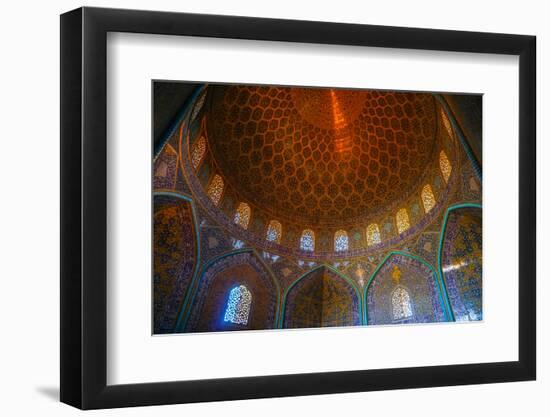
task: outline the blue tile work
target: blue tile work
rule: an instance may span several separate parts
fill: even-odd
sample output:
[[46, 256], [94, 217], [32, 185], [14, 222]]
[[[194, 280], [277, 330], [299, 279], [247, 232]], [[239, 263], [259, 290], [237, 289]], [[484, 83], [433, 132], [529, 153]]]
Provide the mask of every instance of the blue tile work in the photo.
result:
[[358, 287], [363, 291], [368, 282], [369, 278], [372, 274], [376, 268], [376, 264], [366, 258], [358, 261], [353, 262], [349, 262], [349, 266], [348, 264], [343, 271], [346, 276], [354, 280]]
[[[435, 274], [432, 269], [419, 260], [399, 253], [391, 255], [380, 268], [372, 280], [367, 290], [366, 304], [367, 310], [367, 321], [368, 325], [391, 324], [420, 323], [426, 323], [446, 321], [442, 300], [439, 294]], [[405, 288], [409, 294], [413, 312], [412, 317], [404, 320], [395, 320], [393, 315], [392, 294], [397, 287]]]
[[414, 253], [418, 254], [420, 257], [432, 265], [437, 265], [437, 250], [439, 242], [440, 232], [436, 232], [426, 231], [419, 236], [418, 240], [414, 243], [413, 247]]
[[196, 260], [195, 234], [191, 203], [185, 200], [169, 196], [154, 196], [154, 231], [153, 235], [154, 251], [154, 273], [153, 277], [154, 287], [153, 310], [154, 334], [173, 332], [177, 319], [177, 315], [193, 276]]
[[233, 248], [231, 240], [221, 228], [216, 226], [210, 226], [201, 222], [201, 257], [203, 262], [206, 262], [224, 253], [231, 252]]
[[287, 259], [283, 257], [279, 257], [276, 261], [269, 261], [267, 262], [269, 266], [281, 284], [281, 286], [284, 290], [286, 288], [303, 274], [307, 271], [306, 267], [301, 267], [296, 263], [291, 260]]
[[[198, 241], [177, 216], [172, 216], [176, 230], [165, 230], [155, 222], [155, 233], [165, 234], [165, 239], [173, 239], [169, 233], [186, 233], [189, 245], [196, 249], [191, 255], [190, 248], [173, 248], [173, 259], [185, 258], [188, 262], [182, 271], [168, 262], [154, 270], [155, 325], [164, 332], [174, 331], [173, 320], [183, 305], [180, 324], [175, 331], [204, 331], [237, 330], [220, 326], [221, 309], [225, 308], [231, 286], [245, 284], [250, 287], [253, 297], [251, 316], [255, 320], [248, 328], [300, 327], [353, 326], [363, 323], [374, 324], [427, 323], [446, 320], [437, 278], [430, 265], [437, 267], [438, 275], [446, 277], [450, 301], [457, 320], [481, 319], [481, 213], [477, 227], [454, 212], [448, 216], [448, 227], [442, 232], [446, 208], [453, 204], [481, 202], [481, 184], [466, 156], [456, 154], [452, 137], [438, 137], [454, 167], [449, 181], [440, 176], [437, 161], [424, 182], [431, 183], [437, 204], [426, 214], [418, 192], [411, 190], [411, 196], [401, 205], [385, 206], [373, 222], [378, 225], [382, 240], [380, 244], [367, 246], [366, 224], [349, 223], [345, 228], [349, 237], [349, 251], [333, 253], [334, 233], [340, 226], [315, 227], [290, 218], [283, 222], [281, 243], [271, 242], [265, 238], [269, 221], [277, 218], [278, 213], [263, 212], [250, 202], [253, 209], [248, 229], [244, 230], [233, 223], [235, 209], [243, 198], [228, 177], [220, 204], [215, 207], [204, 191], [214, 174], [220, 173], [218, 163], [208, 149], [197, 171], [190, 163], [187, 137], [192, 143], [203, 133], [207, 138], [201, 111], [190, 127], [180, 125], [154, 161], [153, 172], [153, 189], [179, 192], [193, 200], [192, 210], [197, 221]], [[397, 288], [403, 288], [410, 295], [412, 316], [393, 320], [392, 296]], [[306, 253], [298, 251], [301, 232], [310, 227], [315, 230], [315, 251]], [[396, 232], [395, 211], [402, 206], [408, 210], [411, 227], [401, 235]], [[287, 304], [282, 301], [284, 292], [303, 274], [307, 275], [289, 290]], [[192, 287], [182, 278], [192, 272], [197, 269]], [[172, 272], [172, 282], [163, 275], [169, 268]], [[166, 256], [165, 252], [155, 250], [154, 256]], [[258, 319], [258, 311], [263, 311], [267, 318]], [[315, 191], [319, 199], [327, 190]], [[443, 233], [444, 237], [440, 254], [438, 250]], [[286, 317], [284, 323], [277, 323], [280, 317]], [[289, 177], [289, 184], [295, 184], [294, 177]], [[254, 177], [258, 171], [250, 170], [250, 176]], [[238, 146], [251, 146], [247, 141]], [[157, 297], [166, 298], [161, 304]]]
[[482, 320], [482, 213], [480, 208], [467, 207], [452, 210], [449, 214], [445, 230], [442, 254], [442, 269], [448, 291], [450, 302], [456, 321], [471, 321]]

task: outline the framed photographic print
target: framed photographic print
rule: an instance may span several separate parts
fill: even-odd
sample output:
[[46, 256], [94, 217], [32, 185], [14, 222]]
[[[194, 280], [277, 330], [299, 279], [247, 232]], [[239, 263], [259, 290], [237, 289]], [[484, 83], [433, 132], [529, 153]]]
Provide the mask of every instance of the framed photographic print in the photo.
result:
[[535, 257], [536, 233], [535, 156], [535, 38], [530, 36], [126, 10], [83, 8], [61, 15], [61, 401], [85, 409], [531, 380], [536, 376]]

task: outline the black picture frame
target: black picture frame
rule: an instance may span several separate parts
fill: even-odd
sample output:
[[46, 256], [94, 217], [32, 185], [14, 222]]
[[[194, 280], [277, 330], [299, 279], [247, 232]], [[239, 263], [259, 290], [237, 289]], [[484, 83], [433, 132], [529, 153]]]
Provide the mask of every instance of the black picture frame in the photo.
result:
[[[536, 139], [536, 38], [532, 36], [289, 20], [96, 8], [85, 7], [61, 15], [61, 364], [61, 401], [79, 408], [88, 409], [336, 393], [534, 380], [536, 376]], [[136, 384], [108, 386], [106, 382], [107, 368], [107, 172], [106, 49], [108, 32], [121, 32], [344, 45], [516, 55], [519, 61], [519, 361], [351, 371]]]

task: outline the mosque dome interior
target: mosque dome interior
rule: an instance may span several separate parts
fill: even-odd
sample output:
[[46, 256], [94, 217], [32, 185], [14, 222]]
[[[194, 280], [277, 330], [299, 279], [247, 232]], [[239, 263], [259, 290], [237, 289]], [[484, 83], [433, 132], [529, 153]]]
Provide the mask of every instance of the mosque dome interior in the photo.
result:
[[154, 333], [165, 333], [467, 321], [481, 320], [482, 211], [481, 152], [481, 96], [349, 89], [251, 85], [162, 83], [154, 88], [153, 231]]

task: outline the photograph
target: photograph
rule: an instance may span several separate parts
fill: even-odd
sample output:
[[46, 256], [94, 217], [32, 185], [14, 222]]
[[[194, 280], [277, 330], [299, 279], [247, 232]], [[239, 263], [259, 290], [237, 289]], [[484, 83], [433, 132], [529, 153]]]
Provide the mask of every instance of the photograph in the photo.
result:
[[550, 287], [543, 268], [550, 245], [550, 162], [541, 100], [550, 97], [550, 82], [541, 82], [550, 67], [550, 25], [542, 3], [530, 0], [508, 4], [471, 0], [447, 6], [436, 0], [378, 2], [203, 0], [198, 2], [125, 0], [6, 2], [2, 21], [3, 129], [2, 279], [2, 416], [72, 417], [93, 409], [93, 416], [337, 417], [344, 413], [416, 417], [549, 416], [550, 360], [543, 359], [550, 346], [550, 311], [542, 302]]
[[320, 86], [251, 85], [175, 80], [152, 80], [152, 310], [152, 335], [253, 330], [315, 329], [328, 327], [448, 324], [483, 321], [483, 218], [481, 165], [482, 157], [482, 94], [335, 88]]

